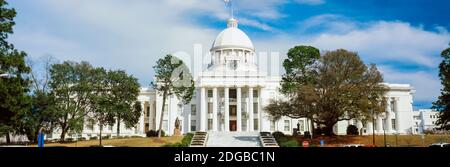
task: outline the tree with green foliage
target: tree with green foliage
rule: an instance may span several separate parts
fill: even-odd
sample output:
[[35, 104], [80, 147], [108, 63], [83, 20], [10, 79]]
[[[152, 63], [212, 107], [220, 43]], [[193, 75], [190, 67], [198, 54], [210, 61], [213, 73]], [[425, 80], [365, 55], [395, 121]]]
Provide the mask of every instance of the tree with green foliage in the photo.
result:
[[347, 51], [342, 49], [325, 53], [321, 58], [318, 64], [314, 69], [313, 75], [314, 81], [303, 86], [298, 89], [296, 103], [308, 104], [313, 114], [314, 112], [313, 121], [316, 123], [323, 126], [324, 133], [327, 135], [333, 135], [333, 126], [339, 121], [355, 119], [360, 120], [370, 120], [374, 116], [373, 112], [376, 112], [377, 114], [385, 112], [386, 103], [385, 94], [388, 89], [383, 83], [383, 77], [374, 64], [367, 67], [356, 53]]
[[188, 68], [183, 61], [171, 55], [168, 55], [163, 58], [158, 60], [156, 66], [154, 66], [155, 72], [156, 81], [151, 83], [152, 87], [163, 97], [162, 107], [161, 112], [159, 129], [158, 134], [158, 138], [162, 137], [161, 136], [162, 125], [165, 107], [166, 101], [168, 97], [174, 94], [181, 100], [183, 104], [187, 104], [191, 101], [195, 88], [193, 78]]
[[72, 132], [81, 132], [83, 128], [83, 123], [85, 118], [89, 113], [88, 106], [89, 108], [89, 98], [94, 93], [90, 73], [93, 68], [88, 62], [83, 62], [79, 63], [67, 61], [61, 64], [53, 64], [50, 71], [51, 77], [50, 86], [52, 90], [52, 94], [55, 98], [55, 110], [59, 111], [56, 113], [58, 127], [61, 131], [61, 141], [64, 141], [67, 133]]
[[51, 66], [54, 62], [54, 58], [46, 56], [41, 58], [36, 65], [30, 58], [27, 62], [28, 66], [34, 70], [30, 74], [31, 81], [32, 81], [30, 89], [31, 91], [31, 109], [22, 111], [18, 115], [18, 124], [19, 132], [27, 136], [29, 141], [36, 143], [39, 132], [47, 133], [51, 133], [55, 127], [56, 119], [55, 117], [56, 111], [54, 107], [54, 98], [51, 93], [51, 90], [49, 86], [50, 76], [50, 70]]
[[[305, 117], [311, 119], [314, 113], [310, 109], [309, 104], [302, 103], [297, 97], [298, 89], [303, 86], [314, 81], [313, 75], [312, 73], [313, 67], [317, 62], [320, 57], [320, 52], [318, 49], [311, 46], [296, 46], [290, 49], [287, 54], [287, 59], [284, 60], [283, 65], [286, 72], [282, 77], [280, 93], [281, 91], [288, 99], [281, 99], [272, 101], [269, 105], [265, 107], [266, 111], [275, 118], [278, 119], [282, 116], [285, 116], [296, 119]], [[315, 125], [312, 125], [313, 130]]]
[[286, 95], [291, 96], [295, 96], [298, 87], [305, 84], [313, 81], [311, 68], [317, 61], [320, 57], [320, 52], [318, 49], [311, 46], [296, 46], [290, 49], [287, 54], [287, 59], [284, 60], [283, 65], [286, 72], [282, 77], [281, 86], [281, 92]]
[[108, 75], [106, 70], [102, 68], [96, 68], [89, 71], [89, 81], [92, 87], [91, 92], [88, 96], [89, 107], [87, 108], [87, 112], [91, 113], [92, 118], [99, 126], [99, 145], [102, 146], [102, 132], [104, 127], [114, 124], [115, 112], [110, 109], [114, 108], [110, 99], [110, 83], [107, 76]]
[[385, 111], [386, 101], [384, 96], [387, 90], [386, 86], [382, 84], [383, 80], [382, 76], [374, 64], [367, 67], [362, 61], [356, 53], [341, 49], [335, 51], [327, 52], [319, 59], [306, 68], [308, 79], [295, 86], [295, 91], [289, 100], [289, 105], [295, 106], [293, 110], [281, 110], [281, 112], [268, 112], [272, 115], [279, 116], [288, 116], [296, 118], [307, 117], [320, 126], [326, 135], [333, 135], [333, 126], [339, 121], [355, 119], [362, 120], [370, 120], [373, 116]]
[[444, 130], [450, 130], [450, 47], [441, 52], [441, 56], [443, 59], [439, 66], [439, 76], [441, 80], [441, 85], [442, 83], [443, 87], [441, 90], [441, 95], [439, 96], [437, 101], [433, 103], [433, 108], [438, 110], [439, 112], [439, 116], [437, 121], [436, 124], [440, 126], [439, 129]]
[[[108, 83], [110, 89], [109, 92], [110, 108], [111, 112], [115, 113], [115, 117], [117, 124], [117, 137], [120, 137], [120, 132], [121, 122], [125, 123], [125, 127], [129, 128], [133, 127], [138, 123], [140, 118], [142, 114], [142, 110], [141, 103], [137, 101], [137, 97], [139, 96], [140, 88], [137, 78], [127, 74], [125, 71], [119, 70], [114, 71], [109, 71], [107, 75]], [[138, 103], [140, 105], [135, 105]]]
[[6, 136], [7, 143], [10, 144], [10, 134], [17, 131], [17, 127], [18, 119], [17, 114], [29, 110], [30, 106], [30, 97], [28, 96], [30, 80], [29, 81], [28, 75], [31, 70], [26, 64], [25, 61], [26, 53], [15, 49], [14, 46], [7, 41], [9, 35], [13, 33], [13, 26], [15, 25], [14, 18], [16, 16], [16, 12], [13, 8], [8, 8], [8, 3], [4, 0], [0, 0], [0, 76], [0, 136]]

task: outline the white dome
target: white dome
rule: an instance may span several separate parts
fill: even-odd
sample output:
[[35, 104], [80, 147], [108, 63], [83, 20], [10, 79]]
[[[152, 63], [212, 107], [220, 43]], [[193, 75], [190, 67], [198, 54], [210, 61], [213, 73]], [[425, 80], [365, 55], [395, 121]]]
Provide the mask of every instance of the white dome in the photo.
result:
[[237, 21], [235, 19], [232, 19], [228, 20], [228, 28], [224, 30], [219, 34], [214, 42], [212, 47], [211, 50], [226, 48], [243, 48], [247, 49], [254, 50], [254, 47], [252, 42], [250, 39], [242, 30], [238, 29], [237, 25]]

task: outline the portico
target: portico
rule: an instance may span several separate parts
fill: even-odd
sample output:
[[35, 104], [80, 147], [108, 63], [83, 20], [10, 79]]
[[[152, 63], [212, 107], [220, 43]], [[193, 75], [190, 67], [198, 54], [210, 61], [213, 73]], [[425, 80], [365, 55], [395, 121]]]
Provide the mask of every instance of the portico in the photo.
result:
[[249, 86], [234, 86], [228, 85], [206, 86], [206, 85], [200, 88], [201, 92], [201, 97], [199, 100], [202, 110], [200, 118], [200, 131], [226, 131], [224, 132], [235, 131], [239, 132], [242, 131], [260, 131], [259, 123], [261, 119], [260, 109], [261, 110], [259, 97], [262, 87], [258, 86], [251, 87]]

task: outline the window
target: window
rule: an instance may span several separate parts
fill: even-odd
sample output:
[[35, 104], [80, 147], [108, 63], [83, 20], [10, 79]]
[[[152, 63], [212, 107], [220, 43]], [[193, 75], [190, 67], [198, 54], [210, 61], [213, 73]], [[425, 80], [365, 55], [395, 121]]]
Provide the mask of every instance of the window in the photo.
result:
[[299, 126], [300, 124], [299, 128], [299, 131], [304, 131], [304, 120], [299, 120]]
[[253, 98], [258, 98], [259, 97], [258, 92], [258, 90], [253, 90]]
[[430, 119], [433, 118], [431, 114], [430, 116]]
[[149, 131], [149, 123], [146, 123], [145, 126], [144, 132], [145, 130], [145, 132]]
[[208, 98], [212, 98], [213, 96], [213, 90], [208, 90]]
[[247, 119], [242, 119], [241, 123], [242, 123], [241, 127], [242, 125], [242, 131], [247, 131]]
[[434, 120], [433, 122], [432, 120], [432, 124], [435, 124]]
[[271, 131], [275, 131], [275, 121], [270, 121], [270, 129]]
[[229, 98], [235, 98], [233, 99], [237, 98], [237, 90], [235, 89], [230, 89], [229, 92]]
[[258, 130], [259, 128], [259, 124], [258, 119], [254, 119], [254, 130]]
[[390, 101], [390, 108], [391, 112], [394, 112], [395, 102], [394, 101]]
[[182, 111], [183, 104], [182, 106], [182, 104], [178, 104], [177, 107], [177, 115], [181, 115]]
[[241, 112], [247, 112], [247, 107], [246, 102], [241, 102]]
[[196, 106], [197, 105], [193, 104], [191, 106], [191, 115], [195, 116], [196, 114]]
[[222, 99], [225, 95], [224, 94], [224, 90], [220, 90], [219, 95]]
[[87, 129], [92, 131], [93, 129], [94, 131], [94, 127], [95, 121], [94, 120], [89, 120], [87, 125]]
[[146, 116], [149, 117], [150, 113], [150, 106], [147, 106], [146, 109]]
[[394, 123], [396, 123], [394, 118], [393, 120], [392, 118], [391, 122], [393, 131], [394, 130], [396, 130], [396, 124]]
[[213, 104], [212, 103], [208, 103], [208, 114], [214, 113], [213, 112]]
[[253, 112], [254, 114], [258, 114], [258, 103], [253, 103]]
[[421, 118], [419, 116], [415, 116], [413, 117], [415, 120], [419, 120]]
[[164, 111], [164, 117], [166, 117], [167, 119], [168, 115], [168, 104], [165, 104]]
[[382, 119], [382, 129], [385, 130], [386, 130], [386, 119]]
[[166, 130], [170, 127], [168, 127], [169, 125], [167, 120], [164, 120], [163, 123], [162, 127], [163, 125], [162, 129], [166, 132], [168, 131]]
[[290, 121], [288, 120], [284, 120], [284, 131], [290, 131]]
[[208, 119], [208, 130], [212, 130], [213, 128], [213, 119]]
[[196, 120], [191, 120], [191, 131], [196, 131]]

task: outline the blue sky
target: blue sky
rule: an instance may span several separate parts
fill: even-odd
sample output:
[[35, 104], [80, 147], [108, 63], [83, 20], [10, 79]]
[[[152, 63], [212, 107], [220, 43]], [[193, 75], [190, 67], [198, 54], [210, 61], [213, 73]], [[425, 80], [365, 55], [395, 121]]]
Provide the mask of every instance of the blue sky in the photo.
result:
[[[366, 0], [362, 1], [348, 0], [235, 0], [235, 17], [240, 21], [240, 28], [244, 30], [253, 41], [258, 52], [279, 52], [283, 59], [287, 50], [295, 45], [312, 45], [324, 51], [342, 48], [357, 52], [366, 63], [376, 63], [387, 82], [392, 83], [411, 84], [415, 89], [414, 100], [414, 108], [428, 108], [438, 95], [441, 87], [438, 75], [439, 54], [450, 43], [450, 16], [448, 12], [449, 0]], [[166, 54], [182, 51], [193, 54], [193, 44], [203, 44], [202, 50], [206, 53], [217, 35], [225, 26], [225, 21], [229, 16], [229, 11], [222, 0], [135, 0], [131, 1], [115, 0], [40, 0], [32, 1], [10, 0], [9, 4], [19, 12], [16, 19], [15, 34], [10, 37], [10, 41], [18, 48], [27, 52], [32, 59], [38, 59], [43, 56], [52, 56], [59, 60], [90, 61], [93, 65], [117, 69], [124, 69], [138, 78], [142, 86], [148, 86], [154, 75], [152, 68], [157, 60]]]

